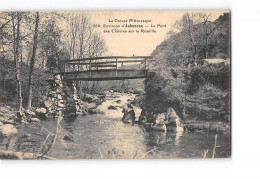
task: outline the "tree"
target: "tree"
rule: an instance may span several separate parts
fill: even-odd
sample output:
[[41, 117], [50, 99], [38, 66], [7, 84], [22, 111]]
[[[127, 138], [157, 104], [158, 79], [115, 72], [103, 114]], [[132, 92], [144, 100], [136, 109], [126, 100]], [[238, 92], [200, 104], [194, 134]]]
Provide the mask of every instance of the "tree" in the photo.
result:
[[33, 49], [31, 58], [30, 63], [29, 77], [28, 82], [28, 102], [27, 109], [30, 110], [32, 101], [32, 77], [35, 63], [35, 59], [37, 47], [38, 41], [37, 43], [38, 35], [39, 21], [40, 17], [39, 16], [39, 12], [36, 12], [35, 19], [35, 25], [33, 41]]
[[42, 20], [42, 25], [41, 30], [39, 36], [39, 41], [40, 55], [42, 59], [41, 67], [43, 68], [47, 67], [47, 70], [52, 73], [60, 70], [60, 61], [69, 59], [67, 50], [63, 47], [64, 45], [61, 41], [62, 30], [58, 26], [56, 20], [60, 18], [57, 14], [52, 15], [54, 16], [48, 15], [49, 18]]
[[[100, 56], [106, 51], [105, 42], [101, 35], [95, 31], [92, 24], [91, 25], [91, 20], [89, 16], [85, 14], [78, 14], [74, 13], [72, 14], [66, 15], [67, 17], [67, 24], [66, 41], [67, 47], [70, 54], [70, 59], [74, 59], [78, 58], [80, 59], [88, 57]], [[83, 82], [79, 80], [76, 84], [79, 91], [80, 92], [82, 89]], [[93, 82], [92, 89], [94, 89], [95, 85], [99, 83], [97, 83]], [[79, 93], [79, 96], [81, 99], [81, 93]], [[95, 63], [95, 60], [91, 62]]]
[[[16, 72], [16, 77], [17, 87], [19, 103], [19, 111], [23, 110], [22, 109], [22, 94], [20, 74], [19, 58], [19, 54], [20, 38], [20, 26], [21, 16], [21, 12], [15, 12], [17, 13], [13, 13], [12, 16], [13, 41], [13, 53], [15, 66]], [[15, 22], [16, 19], [16, 24]]]

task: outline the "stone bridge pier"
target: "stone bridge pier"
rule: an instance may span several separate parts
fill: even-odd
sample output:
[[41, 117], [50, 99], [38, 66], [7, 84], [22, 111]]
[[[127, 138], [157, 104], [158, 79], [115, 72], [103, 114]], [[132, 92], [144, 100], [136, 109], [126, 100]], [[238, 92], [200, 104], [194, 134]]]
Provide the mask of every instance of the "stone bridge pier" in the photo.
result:
[[67, 118], [72, 117], [77, 115], [81, 110], [81, 108], [79, 100], [77, 93], [76, 84], [71, 80], [64, 80], [62, 76], [60, 74], [56, 74], [53, 81], [51, 81], [50, 86], [51, 86], [46, 98], [44, 102], [46, 109], [47, 107], [48, 114], [55, 117], [55, 119], [66, 116]]

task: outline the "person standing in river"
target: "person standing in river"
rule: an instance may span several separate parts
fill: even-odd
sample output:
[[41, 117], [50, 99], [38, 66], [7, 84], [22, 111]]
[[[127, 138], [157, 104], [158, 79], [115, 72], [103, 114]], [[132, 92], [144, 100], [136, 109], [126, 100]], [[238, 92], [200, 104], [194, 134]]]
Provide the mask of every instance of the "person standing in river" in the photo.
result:
[[133, 108], [131, 104], [127, 104], [127, 105], [123, 107], [123, 111], [122, 111], [124, 114], [122, 118], [122, 122], [127, 123], [131, 123], [135, 121], [135, 113]]

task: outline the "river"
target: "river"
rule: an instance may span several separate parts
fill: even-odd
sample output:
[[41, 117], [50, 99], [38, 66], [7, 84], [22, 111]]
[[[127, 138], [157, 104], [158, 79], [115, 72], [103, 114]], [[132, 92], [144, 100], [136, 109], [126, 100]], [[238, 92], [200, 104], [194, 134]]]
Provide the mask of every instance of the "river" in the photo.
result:
[[[177, 133], [171, 132], [166, 133], [147, 129], [144, 126], [135, 124], [126, 124], [121, 121], [123, 115], [121, 106], [128, 101], [134, 99], [135, 95], [123, 93], [109, 93], [105, 100], [98, 108], [106, 114], [89, 114], [85, 116], [80, 115], [74, 120], [70, 121], [62, 120], [60, 124], [61, 128], [57, 139], [53, 147], [46, 155], [59, 159], [93, 159], [134, 158], [138, 159], [147, 158], [203, 158], [204, 150], [208, 150], [207, 157], [211, 158], [215, 140], [215, 133], [181, 132]], [[35, 123], [30, 123], [17, 126], [20, 135], [15, 139], [12, 145], [9, 145], [9, 150], [37, 153], [41, 147], [49, 131], [55, 131], [56, 122], [51, 120]], [[218, 134], [215, 158], [227, 157], [230, 156], [230, 136], [227, 134]], [[141, 109], [135, 107], [136, 117], [140, 115]], [[117, 110], [110, 110], [106, 109], [111, 105], [116, 106]], [[5, 149], [4, 141], [0, 141], [0, 148]], [[117, 100], [121, 100], [121, 104], [118, 104]]]

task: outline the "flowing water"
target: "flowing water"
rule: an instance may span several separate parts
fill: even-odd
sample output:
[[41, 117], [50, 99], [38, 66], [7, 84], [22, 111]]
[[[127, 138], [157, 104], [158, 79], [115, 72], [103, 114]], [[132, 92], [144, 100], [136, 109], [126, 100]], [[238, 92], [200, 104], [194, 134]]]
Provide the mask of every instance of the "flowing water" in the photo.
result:
[[[215, 133], [199, 133], [181, 132], [177, 133], [171, 132], [166, 133], [147, 129], [144, 126], [135, 124], [124, 124], [121, 120], [123, 115], [121, 106], [136, 97], [132, 94], [110, 93], [106, 99], [98, 108], [106, 114], [95, 114], [83, 116], [79, 116], [74, 120], [67, 123], [64, 119], [60, 124], [62, 128], [53, 147], [47, 155], [60, 159], [81, 159], [120, 158], [203, 158], [204, 150], [208, 150], [207, 157], [211, 158], [215, 140]], [[9, 145], [9, 150], [17, 150], [25, 152], [38, 152], [48, 133], [47, 131], [55, 131], [56, 121], [43, 121], [40, 123], [33, 123], [18, 126], [19, 134], [18, 138], [25, 138], [22, 140], [18, 139], [14, 139], [14, 145]], [[218, 134], [215, 157], [226, 157], [230, 156], [230, 137], [226, 134]], [[136, 116], [139, 116], [141, 111], [138, 107], [135, 107]], [[117, 110], [110, 110], [106, 109], [111, 105], [116, 106]], [[6, 147], [0, 140], [0, 146], [2, 149]], [[117, 100], [121, 100], [121, 104], [118, 104]], [[26, 136], [27, 132], [30, 134]]]

